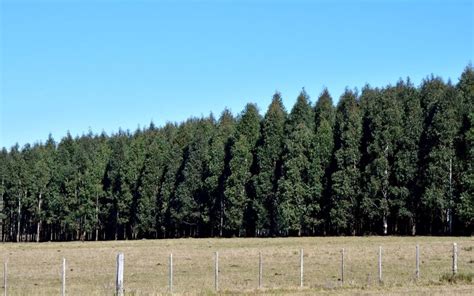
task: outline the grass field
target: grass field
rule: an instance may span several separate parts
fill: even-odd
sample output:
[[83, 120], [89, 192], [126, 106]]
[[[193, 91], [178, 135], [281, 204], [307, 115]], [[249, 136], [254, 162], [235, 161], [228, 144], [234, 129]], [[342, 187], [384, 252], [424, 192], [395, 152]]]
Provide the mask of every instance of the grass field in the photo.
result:
[[[214, 252], [219, 250], [220, 278], [220, 293], [271, 294], [290, 294], [309, 295], [313, 294], [408, 295], [431, 295], [436, 294], [465, 295], [474, 294], [474, 283], [468, 281], [474, 271], [474, 239], [470, 237], [327, 237], [323, 238], [217, 239], [191, 239], [91, 242], [45, 243], [36, 244], [12, 243], [0, 244], [0, 254], [4, 260], [8, 260], [8, 295], [58, 295], [60, 291], [60, 274], [62, 258], [67, 258], [67, 295], [114, 295], [115, 260], [117, 252], [125, 252], [125, 293], [132, 295], [152, 295], [168, 293], [168, 255], [173, 252], [174, 266], [174, 293], [179, 294], [214, 294]], [[458, 242], [458, 271], [468, 279], [453, 284], [439, 279], [452, 271], [452, 242]], [[383, 247], [383, 284], [378, 283], [377, 262], [379, 245]], [[299, 288], [299, 249], [304, 248], [304, 288]], [[420, 244], [421, 265], [420, 280], [415, 280], [415, 245]], [[258, 290], [258, 253], [263, 253], [263, 290]], [[340, 275], [340, 249], [345, 247], [345, 284], [341, 286]]]

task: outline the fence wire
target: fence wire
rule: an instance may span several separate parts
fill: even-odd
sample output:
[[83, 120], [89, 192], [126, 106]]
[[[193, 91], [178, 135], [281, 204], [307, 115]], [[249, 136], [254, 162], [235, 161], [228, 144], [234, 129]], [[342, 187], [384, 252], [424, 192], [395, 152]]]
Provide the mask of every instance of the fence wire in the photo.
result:
[[[215, 288], [215, 252], [219, 251], [219, 291], [254, 291], [258, 288], [259, 270], [259, 253], [262, 253], [263, 268], [262, 283], [263, 289], [297, 289], [300, 284], [300, 248], [304, 253], [304, 275], [303, 282], [305, 288], [336, 289], [340, 287], [363, 287], [381, 285], [389, 286], [431, 284], [439, 282], [441, 277], [452, 273], [452, 242], [445, 240], [419, 242], [420, 252], [420, 278], [416, 279], [416, 238], [410, 238], [408, 242], [402, 238], [391, 238], [375, 240], [353, 239], [336, 239], [327, 242], [317, 238], [294, 239], [289, 238], [280, 240], [251, 240], [247, 245], [245, 240], [211, 240], [207, 245], [201, 240], [193, 240], [190, 244], [185, 240], [169, 243], [148, 241], [130, 246], [126, 244], [92, 245], [63, 244], [57, 248], [54, 244], [27, 249], [29, 245], [2, 247], [1, 257], [8, 258], [8, 295], [45, 295], [60, 294], [61, 284], [61, 265], [63, 256], [67, 261], [67, 285], [66, 290], [68, 295], [84, 295], [84, 290], [93, 295], [113, 295], [115, 290], [115, 257], [119, 251], [125, 254], [124, 286], [126, 294], [141, 295], [169, 293], [169, 255], [173, 252], [173, 293], [204, 293], [213, 292]], [[474, 273], [474, 240], [466, 239], [458, 242], [458, 273]], [[378, 277], [378, 246], [382, 246], [382, 283]], [[341, 248], [345, 248], [344, 267], [344, 284], [341, 275]]]

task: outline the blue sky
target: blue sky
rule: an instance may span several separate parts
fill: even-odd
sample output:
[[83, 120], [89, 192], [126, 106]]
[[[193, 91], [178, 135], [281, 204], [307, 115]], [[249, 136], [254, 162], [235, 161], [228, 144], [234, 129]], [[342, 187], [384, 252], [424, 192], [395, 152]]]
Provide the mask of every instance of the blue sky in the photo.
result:
[[46, 1], [2, 0], [0, 5], [0, 147], [44, 141], [50, 132], [57, 141], [69, 131], [75, 136], [89, 131], [112, 133], [120, 128], [134, 130], [154, 122], [159, 126], [168, 121], [182, 121], [191, 116], [208, 115], [211, 111], [217, 116], [227, 106], [234, 114], [239, 113], [247, 102], [256, 102], [264, 114], [275, 90], [282, 92], [286, 106], [289, 110], [303, 86], [314, 101], [325, 86], [336, 101], [346, 86], [360, 88], [366, 83], [375, 86], [384, 86], [408, 75], [416, 85], [431, 72], [456, 82], [464, 67], [473, 60], [474, 10], [473, 1], [360, 1], [268, 1]]

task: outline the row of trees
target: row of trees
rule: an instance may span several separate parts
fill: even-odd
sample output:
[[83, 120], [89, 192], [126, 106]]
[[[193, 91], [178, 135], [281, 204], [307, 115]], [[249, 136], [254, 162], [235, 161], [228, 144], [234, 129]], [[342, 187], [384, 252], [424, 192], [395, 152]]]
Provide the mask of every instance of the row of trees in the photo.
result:
[[110, 136], [89, 134], [74, 138], [69, 133], [57, 144], [50, 136], [45, 143], [3, 149], [0, 154], [0, 216], [3, 241], [92, 240], [178, 237], [237, 236], [338, 235], [387, 234], [472, 234], [474, 222], [474, 70], [468, 65], [457, 84], [446, 83], [438, 77], [429, 77], [417, 88], [408, 80], [381, 89], [365, 86], [361, 92], [346, 90], [335, 108], [329, 92], [325, 89], [313, 105], [303, 88], [289, 114], [284, 108], [280, 94], [276, 93], [265, 115], [261, 116], [256, 105], [249, 103], [237, 117], [226, 109], [217, 120], [213, 116], [190, 119], [180, 124], [170, 123], [158, 128], [153, 125], [133, 133], [121, 131]]

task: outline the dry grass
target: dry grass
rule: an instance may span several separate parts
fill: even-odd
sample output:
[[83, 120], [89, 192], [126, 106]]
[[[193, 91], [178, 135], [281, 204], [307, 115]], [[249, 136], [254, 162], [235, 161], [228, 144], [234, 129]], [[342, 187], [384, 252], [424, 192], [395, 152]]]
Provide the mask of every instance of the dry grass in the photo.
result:
[[[0, 245], [0, 255], [9, 262], [9, 295], [57, 295], [60, 291], [60, 271], [62, 257], [66, 258], [68, 263], [67, 276], [67, 295], [114, 295], [115, 256], [119, 252], [125, 252], [125, 287], [128, 295], [152, 295], [167, 293], [168, 257], [172, 251], [174, 259], [174, 292], [181, 294], [213, 294], [214, 280], [213, 273], [214, 251], [220, 251], [220, 290], [226, 294], [292, 294], [309, 295], [314, 294], [403, 295], [411, 294], [429, 295], [438, 294], [463, 295], [473, 293], [474, 285], [466, 282], [455, 284], [439, 280], [451, 270], [451, 259], [452, 242], [458, 242], [458, 265], [459, 273], [474, 273], [474, 240], [469, 237], [328, 237], [324, 238], [228, 239], [189, 239], [104, 242], [83, 242], [24, 244], [9, 243]], [[299, 289], [299, 248], [304, 248], [305, 272], [305, 288]], [[421, 280], [415, 281], [415, 244], [420, 244], [421, 256]], [[383, 283], [379, 284], [377, 278], [378, 245], [383, 246]], [[258, 291], [258, 254], [261, 250], [263, 255], [264, 273], [263, 279], [264, 289]], [[343, 246], [346, 253], [346, 272], [344, 287], [340, 281], [340, 251]]]

